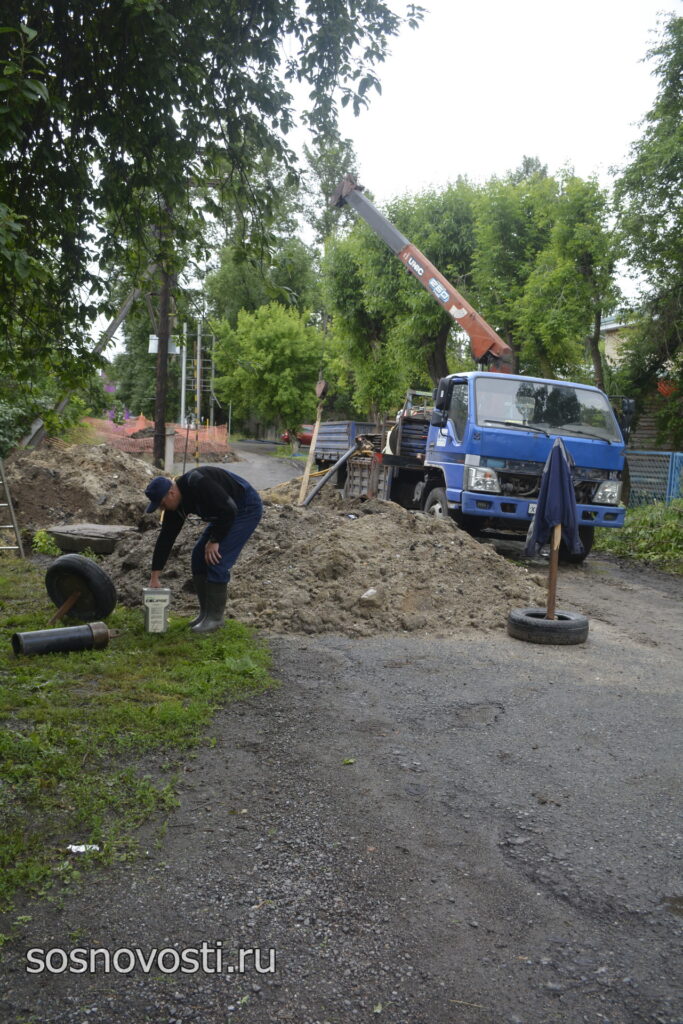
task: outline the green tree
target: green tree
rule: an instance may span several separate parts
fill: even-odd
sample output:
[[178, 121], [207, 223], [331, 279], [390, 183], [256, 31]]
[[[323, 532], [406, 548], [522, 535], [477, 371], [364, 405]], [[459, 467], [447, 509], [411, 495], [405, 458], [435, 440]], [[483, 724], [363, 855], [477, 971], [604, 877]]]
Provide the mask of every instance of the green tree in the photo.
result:
[[368, 249], [376, 247], [377, 239], [365, 225], [358, 222], [346, 238], [329, 238], [322, 266], [323, 285], [326, 307], [332, 318], [331, 337], [338, 361], [347, 373], [354, 409], [361, 415], [378, 419], [393, 406], [399, 404], [406, 387], [406, 374], [389, 339], [390, 321], [374, 296], [368, 294], [366, 274]]
[[624, 375], [629, 392], [641, 398], [650, 391], [658, 377], [666, 377], [678, 384], [660, 419], [660, 427], [670, 435], [674, 444], [683, 446], [683, 45], [683, 17], [673, 15], [664, 25], [660, 40], [647, 56], [654, 61], [654, 72], [660, 83], [655, 103], [644, 119], [642, 136], [632, 145], [631, 159], [616, 183], [615, 191], [620, 226], [630, 262], [644, 282], [635, 314], [637, 321], [627, 355]]
[[274, 426], [292, 431], [315, 415], [316, 404], [315, 387], [323, 357], [323, 341], [321, 333], [309, 324], [308, 315], [273, 302], [252, 311], [243, 310], [238, 313], [236, 329], [225, 321], [214, 324], [217, 337], [215, 354], [216, 366], [215, 393], [224, 405], [232, 404], [233, 419], [244, 424], [255, 418], [264, 428]]
[[[117, 383], [117, 398], [135, 416], [142, 414], [150, 419], [154, 418], [156, 387], [156, 356], [148, 351], [151, 330], [148, 315], [140, 302], [127, 318], [124, 327], [126, 351], [115, 356], [107, 375]], [[173, 421], [178, 422], [180, 409], [180, 356], [170, 356], [168, 366], [168, 414]]]
[[[334, 332], [344, 348], [355, 380], [355, 403], [360, 412], [383, 413], [399, 404], [407, 387], [429, 387], [449, 371], [449, 363], [454, 369], [462, 364], [462, 343], [453, 327], [453, 321], [403, 267], [386, 246], [363, 222], [358, 221], [346, 237], [329, 242], [323, 265], [323, 278], [328, 307], [334, 318]], [[416, 196], [405, 196], [388, 205], [387, 216], [459, 289], [466, 291], [472, 263], [473, 242], [474, 188], [462, 179], [441, 192], [428, 191]]]
[[539, 252], [517, 304], [517, 321], [522, 340], [519, 353], [526, 372], [541, 371], [544, 376], [560, 375], [580, 378], [585, 374], [586, 350], [590, 353], [593, 382], [604, 389], [603, 361], [599, 345], [603, 315], [613, 312], [619, 300], [619, 292], [614, 282], [614, 270], [618, 253], [613, 234], [608, 225], [609, 208], [607, 195], [594, 180], [584, 180], [570, 174], [561, 179], [553, 211], [553, 223], [547, 245]]
[[339, 230], [340, 225], [349, 225], [353, 220], [353, 215], [350, 207], [344, 206], [341, 210], [330, 207], [330, 202], [339, 183], [346, 173], [356, 177], [357, 171], [357, 160], [351, 140], [337, 137], [320, 139], [314, 146], [304, 146], [307, 168], [302, 176], [303, 194], [303, 212], [306, 220], [314, 230], [317, 245], [322, 247], [326, 239]]
[[[16, 253], [7, 260], [9, 271], [0, 282], [0, 374], [39, 373], [38, 359], [69, 385], [93, 366], [87, 327], [105, 302], [97, 265], [109, 267], [122, 258], [123, 249], [135, 255], [143, 272], [152, 258], [168, 275], [177, 272], [177, 249], [200, 235], [207, 214], [218, 214], [225, 205], [238, 212], [239, 244], [266, 243], [278, 198], [272, 184], [257, 172], [267, 157], [293, 174], [297, 161], [286, 141], [294, 120], [291, 81], [309, 85], [310, 105], [303, 118], [316, 135], [333, 130], [339, 102], [360, 111], [377, 85], [376, 68], [385, 58], [390, 39], [406, 24], [416, 26], [422, 12], [409, 3], [402, 17], [383, 0], [265, 0], [258, 4], [227, 4], [221, 0], [115, 0], [107, 4], [86, 0], [57, 5], [27, 0], [0, 5], [0, 24], [25, 27], [19, 33], [0, 34], [3, 85], [24, 81], [12, 103], [11, 133], [2, 137], [3, 174], [0, 180], [0, 215]], [[25, 288], [25, 267], [41, 287]], [[29, 62], [22, 50], [27, 39], [34, 50]], [[282, 59], [282, 41], [286, 37], [288, 58]]]
[[266, 258], [256, 262], [243, 260], [235, 246], [227, 244], [221, 252], [219, 269], [207, 278], [205, 292], [211, 314], [227, 321], [232, 327], [236, 326], [240, 310], [253, 311], [271, 301], [278, 301], [285, 305], [290, 305], [300, 312], [318, 308], [320, 304], [317, 272], [313, 251], [295, 236], [282, 241]]
[[475, 217], [475, 250], [473, 260], [473, 282], [477, 309], [511, 347], [518, 367], [522, 340], [518, 328], [518, 306], [529, 278], [536, 265], [538, 254], [548, 246], [553, 219], [552, 211], [557, 195], [557, 183], [537, 160], [525, 158], [522, 167], [505, 178], [493, 178], [477, 194]]

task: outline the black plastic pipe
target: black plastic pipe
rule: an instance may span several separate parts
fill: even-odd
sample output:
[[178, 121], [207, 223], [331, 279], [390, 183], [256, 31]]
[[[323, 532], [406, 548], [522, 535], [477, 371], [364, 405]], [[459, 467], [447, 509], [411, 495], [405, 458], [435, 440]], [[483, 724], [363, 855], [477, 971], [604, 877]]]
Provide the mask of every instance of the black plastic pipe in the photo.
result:
[[302, 503], [302, 507], [306, 507], [318, 493], [322, 488], [332, 477], [348, 460], [361, 446], [364, 440], [363, 436], [359, 435], [353, 446], [346, 451], [342, 456], [327, 472], [320, 480], [306, 497]]
[[21, 633], [15, 633], [11, 639], [14, 653], [28, 655], [75, 651], [105, 648], [109, 644], [110, 632], [107, 626], [101, 622], [90, 623], [90, 624]]

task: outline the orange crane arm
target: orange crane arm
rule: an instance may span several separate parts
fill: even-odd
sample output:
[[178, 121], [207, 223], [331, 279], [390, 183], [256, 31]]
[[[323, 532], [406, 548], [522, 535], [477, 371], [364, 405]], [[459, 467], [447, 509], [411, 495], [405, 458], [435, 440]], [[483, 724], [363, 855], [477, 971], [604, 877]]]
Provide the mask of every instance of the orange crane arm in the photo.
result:
[[329, 205], [341, 207], [346, 203], [356, 211], [404, 264], [408, 270], [468, 335], [472, 354], [475, 361], [489, 364], [489, 370], [508, 373], [513, 371], [511, 348], [476, 311], [471, 305], [416, 247], [362, 194], [363, 189], [350, 175], [346, 175], [338, 187]]

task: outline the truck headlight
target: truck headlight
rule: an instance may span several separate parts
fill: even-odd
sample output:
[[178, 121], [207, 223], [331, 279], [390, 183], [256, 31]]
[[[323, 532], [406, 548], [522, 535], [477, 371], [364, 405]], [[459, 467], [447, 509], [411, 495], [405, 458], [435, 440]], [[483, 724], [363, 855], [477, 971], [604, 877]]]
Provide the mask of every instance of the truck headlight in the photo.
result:
[[616, 481], [608, 480], [602, 482], [599, 486], [594, 496], [593, 501], [599, 504], [619, 505], [621, 501], [622, 481]]
[[474, 466], [469, 466], [465, 468], [465, 478], [464, 480], [465, 490], [492, 493], [500, 493], [500, 486], [498, 476], [496, 472], [488, 467]]

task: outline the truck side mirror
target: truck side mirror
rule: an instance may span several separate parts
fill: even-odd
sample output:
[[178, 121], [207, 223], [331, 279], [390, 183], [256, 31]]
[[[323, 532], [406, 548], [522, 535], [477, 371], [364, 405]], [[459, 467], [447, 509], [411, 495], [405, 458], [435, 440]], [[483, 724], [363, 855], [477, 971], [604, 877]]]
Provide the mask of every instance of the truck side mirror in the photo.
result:
[[628, 441], [636, 409], [636, 403], [635, 399], [623, 397], [621, 399], [621, 412], [618, 416], [619, 425], [626, 441]]
[[448, 420], [448, 409], [441, 409], [435, 408], [431, 415], [430, 424], [443, 429], [446, 427]]
[[450, 402], [452, 383], [448, 378], [442, 378], [434, 392], [434, 402], [435, 410], [444, 411], [448, 410]]

